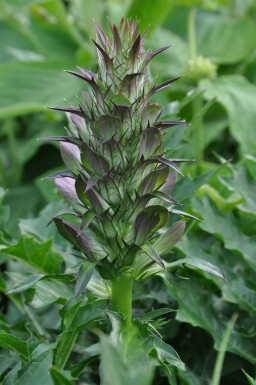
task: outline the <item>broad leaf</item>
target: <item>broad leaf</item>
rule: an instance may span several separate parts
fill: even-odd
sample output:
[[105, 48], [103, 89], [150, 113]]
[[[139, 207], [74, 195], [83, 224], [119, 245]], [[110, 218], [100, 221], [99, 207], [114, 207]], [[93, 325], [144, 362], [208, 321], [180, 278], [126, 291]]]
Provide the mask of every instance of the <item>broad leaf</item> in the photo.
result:
[[254, 126], [256, 118], [256, 86], [250, 83], [241, 75], [226, 75], [218, 78], [213, 81], [204, 81], [201, 86], [206, 89], [204, 96], [207, 100], [214, 98], [225, 108], [228, 116], [230, 129], [233, 136], [239, 143], [243, 152], [246, 153], [255, 153], [256, 150]]
[[113, 344], [110, 340], [103, 336], [102, 335], [101, 342], [101, 360], [100, 373], [101, 381], [102, 385], [130, 385], [136, 381], [136, 385], [151, 385], [153, 378], [153, 369], [147, 360], [142, 360], [142, 362], [134, 362], [131, 364], [129, 364], [129, 357], [127, 362], [125, 362], [123, 354], [117, 346]]
[[21, 369], [17, 373], [14, 377], [12, 384], [15, 385], [26, 385], [30, 384], [45, 385], [54, 385], [53, 381], [50, 374], [50, 369], [52, 365], [52, 351], [47, 351], [42, 354], [28, 363]]
[[203, 56], [212, 59], [214, 62], [224, 64], [232, 64], [240, 61], [243, 59], [253, 51], [255, 46], [254, 37], [256, 33], [256, 23], [248, 18], [237, 18], [212, 12], [207, 13], [199, 13], [198, 22], [201, 28], [197, 28], [197, 38], [198, 52]]
[[[61, 70], [65, 67], [71, 67], [73, 63], [65, 63], [62, 61], [47, 60], [42, 63], [23, 63], [15, 62], [1, 65], [0, 78], [1, 87], [0, 94], [0, 116], [1, 118], [26, 114], [32, 112], [44, 111], [45, 107], [57, 104], [64, 96], [70, 100], [80, 92], [82, 86], [80, 82], [73, 78], [66, 76]], [[16, 93], [11, 92], [15, 87]], [[17, 72], [20, 76], [16, 76]]]
[[201, 200], [194, 198], [194, 209], [203, 217], [204, 221], [200, 225], [201, 228], [207, 232], [218, 235], [222, 239], [227, 249], [239, 251], [253, 268], [256, 269], [256, 262], [254, 257], [255, 253], [256, 245], [256, 241], [253, 237], [249, 237], [240, 231], [238, 223], [233, 213], [229, 213], [223, 216], [212, 202], [205, 195]]
[[61, 256], [57, 252], [52, 249], [52, 240], [41, 243], [35, 240], [34, 238], [26, 236], [21, 236], [18, 241], [19, 242], [15, 245], [10, 246], [3, 251], [8, 254], [13, 256], [14, 258], [25, 262], [35, 269], [42, 272], [47, 273], [56, 273], [60, 272], [61, 265], [63, 260]]
[[27, 343], [17, 337], [6, 332], [1, 331], [0, 334], [0, 346], [6, 349], [9, 349], [19, 354], [23, 359], [27, 360], [29, 359], [29, 355]]

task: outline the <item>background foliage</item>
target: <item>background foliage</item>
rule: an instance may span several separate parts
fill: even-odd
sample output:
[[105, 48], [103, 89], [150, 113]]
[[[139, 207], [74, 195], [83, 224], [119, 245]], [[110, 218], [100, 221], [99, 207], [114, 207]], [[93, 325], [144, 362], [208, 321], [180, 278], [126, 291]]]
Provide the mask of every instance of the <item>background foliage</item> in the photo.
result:
[[[1, 0], [0, 5], [0, 136], [1, 143], [0, 162], [0, 268], [1, 311], [0, 322], [0, 380], [2, 384], [99, 384], [97, 354], [101, 352], [100, 372], [102, 385], [129, 384], [135, 379], [139, 385], [159, 384], [216, 385], [213, 373], [217, 351], [223, 348], [223, 338], [231, 319], [237, 318], [225, 348], [227, 352], [221, 376], [222, 385], [255, 384], [256, 344], [255, 316], [256, 312], [256, 180], [256, 88], [255, 65], [256, 6], [254, 1], [246, 0], [175, 0], [171, 1], [85, 0]], [[198, 257], [219, 266], [226, 274], [227, 282], [200, 270], [177, 267], [166, 284], [158, 277], [137, 287], [134, 299], [134, 314], [138, 319], [144, 315], [146, 327], [157, 328], [166, 341], [172, 345], [186, 364], [186, 369], [167, 347], [156, 345], [151, 351], [153, 366], [134, 362], [124, 363], [111, 339], [102, 336], [99, 347], [98, 330], [109, 331], [109, 319], [112, 324], [112, 337], [115, 332], [116, 321], [102, 310], [109, 296], [109, 287], [96, 276], [92, 277], [84, 295], [85, 282], [88, 278], [88, 269], [85, 265], [77, 278], [77, 261], [66, 241], [62, 240], [52, 226], [46, 226], [53, 214], [65, 207], [51, 182], [42, 178], [63, 167], [55, 144], [46, 144], [36, 138], [63, 133], [67, 120], [63, 114], [51, 112], [44, 107], [63, 104], [63, 97], [71, 103], [81, 91], [84, 84], [61, 71], [81, 66], [93, 69], [96, 57], [89, 37], [95, 35], [93, 19], [107, 28], [107, 16], [115, 23], [123, 16], [138, 16], [142, 30], [150, 24], [148, 48], [154, 49], [170, 44], [175, 44], [152, 64], [152, 75], [160, 82], [172, 76], [185, 75], [157, 100], [165, 105], [165, 117], [186, 119], [191, 125], [169, 131], [165, 138], [167, 152], [173, 157], [196, 157], [196, 164], [183, 166], [184, 176], [178, 182], [172, 195], [183, 204], [183, 209], [201, 218], [201, 223], [188, 220], [186, 234], [168, 257], [169, 263], [182, 258]], [[65, 349], [79, 333], [80, 337], [66, 365]], [[161, 370], [153, 368], [157, 359], [164, 363]], [[195, 35], [193, 40], [192, 10], [195, 17]], [[193, 67], [197, 57], [209, 60], [199, 60], [199, 67]], [[83, 302], [84, 296], [90, 297], [90, 305]], [[130, 344], [140, 344], [135, 336]]]

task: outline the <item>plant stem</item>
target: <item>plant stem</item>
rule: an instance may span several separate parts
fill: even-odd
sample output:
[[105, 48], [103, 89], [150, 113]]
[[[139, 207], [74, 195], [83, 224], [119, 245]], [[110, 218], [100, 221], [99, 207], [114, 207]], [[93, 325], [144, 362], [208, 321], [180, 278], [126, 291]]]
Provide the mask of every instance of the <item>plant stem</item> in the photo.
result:
[[133, 281], [128, 275], [123, 275], [117, 278], [111, 280], [112, 286], [112, 310], [119, 313], [123, 314], [125, 317], [125, 327], [128, 328], [131, 326], [132, 320], [132, 289]]
[[197, 54], [196, 43], [196, 34], [195, 21], [196, 11], [195, 7], [191, 7], [189, 12], [188, 19], [188, 35], [189, 53], [190, 59], [195, 59]]
[[222, 338], [222, 340], [217, 357], [217, 358], [214, 369], [212, 381], [211, 385], [219, 385], [220, 383], [222, 370], [226, 351], [227, 349], [228, 343], [230, 339], [235, 323], [238, 317], [238, 313], [234, 313], [227, 325], [227, 326], [224, 334]]
[[197, 170], [199, 174], [201, 166], [204, 156], [204, 145], [203, 120], [201, 115], [200, 114], [200, 110], [201, 110], [203, 106], [203, 102], [201, 93], [200, 93], [193, 99], [192, 104], [192, 112], [193, 116], [195, 119], [195, 134], [194, 138], [195, 138], [194, 144], [195, 150], [195, 156], [197, 164]]
[[[195, 131], [195, 140], [194, 144], [195, 152], [195, 156], [197, 163], [197, 171], [199, 174], [203, 158], [204, 143], [203, 136], [203, 120], [201, 116], [196, 117], [200, 111], [203, 106], [203, 102], [201, 92], [199, 95], [194, 98], [192, 102], [192, 116], [196, 118]], [[189, 52], [190, 60], [195, 60], [197, 55], [196, 38], [196, 7], [191, 7], [189, 12], [188, 19], [188, 36]], [[198, 82], [196, 87], [198, 89]]]

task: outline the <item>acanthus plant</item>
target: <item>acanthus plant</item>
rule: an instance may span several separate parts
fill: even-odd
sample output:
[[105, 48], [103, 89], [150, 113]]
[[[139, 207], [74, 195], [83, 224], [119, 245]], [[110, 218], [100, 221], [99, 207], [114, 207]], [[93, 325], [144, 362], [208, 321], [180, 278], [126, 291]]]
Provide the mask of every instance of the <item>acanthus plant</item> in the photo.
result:
[[[179, 120], [161, 120], [162, 106], [151, 102], [151, 97], [172, 84], [178, 77], [155, 86], [150, 76], [149, 67], [151, 60], [169, 47], [164, 47], [152, 52], [146, 52], [143, 48], [146, 32], [140, 35], [136, 21], [122, 20], [119, 28], [111, 24], [112, 41], [96, 23], [97, 37], [94, 42], [98, 55], [98, 72], [94, 73], [79, 67], [79, 72], [66, 71], [85, 82], [91, 90], [83, 92], [80, 106], [56, 107], [52, 109], [69, 113], [71, 122], [67, 136], [45, 138], [60, 142], [60, 149], [63, 160], [68, 170], [52, 176], [59, 191], [70, 204], [73, 209], [58, 213], [53, 219], [61, 235], [81, 251], [84, 260], [90, 262], [104, 280], [111, 282], [112, 311], [122, 314], [124, 321], [124, 329], [129, 329], [132, 324], [132, 294], [134, 282], [143, 280], [158, 274], [165, 274], [167, 268], [187, 262], [182, 260], [171, 263], [165, 262], [162, 258], [182, 236], [185, 226], [185, 221], [179, 220], [163, 230], [171, 217], [183, 216], [194, 217], [180, 210], [178, 202], [170, 195], [176, 180], [176, 173], [181, 173], [178, 163], [189, 161], [185, 159], [166, 159], [163, 147], [163, 136], [166, 130], [187, 123]], [[214, 272], [213, 266], [209, 263], [204, 266], [206, 271]], [[196, 267], [203, 268], [197, 260], [188, 262]], [[70, 220], [64, 219], [67, 214]]]

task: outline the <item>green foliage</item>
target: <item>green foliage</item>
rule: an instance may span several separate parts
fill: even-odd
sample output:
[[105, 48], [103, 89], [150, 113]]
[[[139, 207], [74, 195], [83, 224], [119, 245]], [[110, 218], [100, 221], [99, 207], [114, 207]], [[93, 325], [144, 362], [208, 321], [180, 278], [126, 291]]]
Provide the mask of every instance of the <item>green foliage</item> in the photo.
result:
[[[214, 381], [235, 385], [255, 384], [256, 343], [255, 339], [256, 289], [255, 245], [256, 241], [255, 200], [256, 151], [255, 118], [255, 5], [253, 1], [198, 1], [176, 0], [171, 2], [99, 0], [95, 1], [27, 0], [1, 0], [0, 5], [0, 69], [0, 186], [1, 207], [0, 212], [0, 382], [4, 385], [40, 384], [44, 385], [75, 384], [129, 384], [135, 382], [141, 385], [177, 384], [188, 385], [212, 385], [214, 367], [219, 369]], [[187, 217], [180, 222], [177, 214], [173, 212], [165, 226], [168, 231], [156, 230], [160, 237], [152, 240], [153, 251], [148, 244], [140, 245], [146, 250], [137, 252], [135, 278], [142, 281], [158, 273], [154, 279], [135, 284], [133, 299], [134, 328], [125, 334], [123, 316], [108, 309], [111, 293], [110, 282], [101, 278], [95, 269], [95, 264], [81, 259], [76, 250], [63, 239], [52, 225], [47, 225], [52, 216], [64, 210], [68, 205], [59, 195], [51, 179], [40, 179], [60, 171], [61, 161], [55, 142], [36, 141], [41, 137], [63, 135], [63, 125], [74, 135], [74, 126], [63, 114], [45, 110], [46, 106], [61, 105], [64, 98], [77, 105], [76, 97], [86, 88], [81, 81], [61, 71], [78, 66], [95, 70], [95, 53], [89, 38], [95, 34], [93, 19], [107, 29], [106, 15], [117, 24], [123, 15], [138, 16], [142, 31], [150, 24], [146, 48], [152, 50], [171, 44], [175, 45], [152, 61], [151, 74], [158, 84], [167, 80], [167, 76], [185, 75], [190, 61], [189, 48], [191, 43], [187, 25], [192, 5], [196, 6], [195, 19], [196, 58], [203, 58], [200, 63], [213, 64], [217, 72], [214, 80], [182, 78], [163, 92], [153, 96], [152, 101], [165, 105], [162, 116], [166, 120], [186, 119], [192, 125], [170, 128], [164, 135], [165, 156], [175, 158], [198, 158], [195, 151], [195, 130], [201, 125], [201, 161], [191, 165], [183, 163], [175, 185], [170, 181], [168, 193], [183, 205], [178, 209], [203, 221], [197, 222]], [[96, 122], [95, 129], [105, 141], [116, 131], [119, 121], [109, 117], [106, 131], [105, 116]], [[155, 184], [151, 203], [156, 206], [166, 198], [159, 190], [164, 172], [151, 179]], [[67, 168], [74, 172], [77, 168], [79, 158], [70, 156], [63, 141], [60, 152]], [[120, 196], [115, 184], [108, 182], [103, 199], [115, 206]], [[129, 105], [129, 96], [116, 94], [111, 99], [117, 105]], [[100, 177], [105, 166], [104, 159], [97, 158], [93, 171]], [[224, 347], [223, 338], [235, 312], [238, 316]], [[81, 224], [84, 231], [95, 218], [95, 213], [89, 212]], [[155, 135], [146, 156], [150, 157], [159, 137]], [[147, 191], [147, 185], [141, 176], [140, 194]], [[65, 213], [66, 221], [73, 221], [72, 209]], [[159, 254], [163, 257], [166, 273], [159, 264]], [[165, 213], [158, 214], [159, 223], [165, 223]], [[184, 229], [184, 221], [187, 225], [183, 238], [177, 243]], [[141, 231], [138, 235], [141, 242], [146, 235]], [[122, 156], [116, 152], [115, 157], [117, 164]], [[84, 167], [88, 166], [88, 159], [83, 156]], [[143, 214], [150, 223], [150, 213]]]

